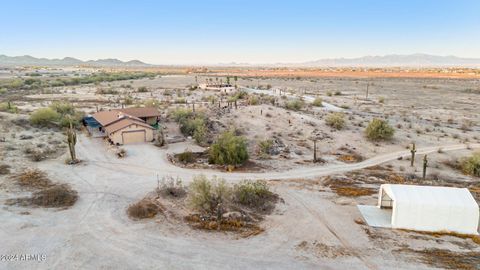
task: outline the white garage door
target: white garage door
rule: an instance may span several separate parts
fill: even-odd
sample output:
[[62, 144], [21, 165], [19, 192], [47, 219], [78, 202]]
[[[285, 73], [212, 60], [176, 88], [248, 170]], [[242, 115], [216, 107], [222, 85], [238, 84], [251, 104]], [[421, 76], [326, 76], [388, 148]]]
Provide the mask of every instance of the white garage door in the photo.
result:
[[139, 130], [137, 131], [128, 131], [122, 132], [122, 134], [123, 144], [140, 143], [146, 142], [145, 141], [145, 130]]

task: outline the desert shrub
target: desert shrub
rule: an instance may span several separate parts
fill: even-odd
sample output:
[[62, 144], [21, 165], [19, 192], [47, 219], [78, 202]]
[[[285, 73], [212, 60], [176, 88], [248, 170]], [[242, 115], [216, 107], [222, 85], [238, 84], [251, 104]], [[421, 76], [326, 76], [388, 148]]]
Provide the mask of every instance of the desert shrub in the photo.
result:
[[46, 159], [47, 157], [47, 155], [44, 151], [31, 148], [27, 148], [24, 152], [31, 161], [38, 162]]
[[258, 150], [259, 154], [263, 157], [269, 156], [271, 154], [273, 146], [273, 140], [267, 139], [268, 140], [263, 140], [258, 142]]
[[334, 94], [330, 91], [327, 91], [326, 94], [327, 96], [331, 96]]
[[140, 219], [151, 218], [157, 215], [160, 211], [161, 210], [159, 206], [150, 200], [148, 199], [142, 199], [142, 200], [136, 203], [130, 205], [127, 210], [127, 214], [132, 218], [136, 219]]
[[170, 114], [176, 122], [180, 122], [179, 123], [193, 116], [193, 112], [191, 110], [182, 108], [179, 108], [170, 113]]
[[62, 184], [64, 185], [56, 185], [34, 192], [31, 198], [29, 198], [32, 205], [44, 207], [68, 207], [74, 205], [78, 198], [78, 195], [76, 191], [71, 189], [68, 185]]
[[186, 103], [186, 99], [184, 98], [176, 98], [174, 102], [174, 103], [181, 104], [185, 104]]
[[188, 150], [187, 150], [184, 152], [180, 153], [177, 155], [180, 162], [187, 164], [187, 163], [191, 163], [195, 160], [194, 159], [192, 151]]
[[123, 158], [127, 156], [127, 151], [123, 148], [119, 148], [116, 152], [117, 157], [119, 158]]
[[75, 110], [74, 106], [70, 102], [62, 101], [53, 101], [51, 105], [50, 104], [50, 108], [54, 110], [58, 113], [63, 116], [66, 115], [73, 115], [75, 114]]
[[460, 162], [460, 166], [463, 172], [466, 174], [478, 177], [480, 177], [480, 152], [473, 153], [470, 157], [462, 159]]
[[51, 124], [54, 123], [60, 119], [60, 115], [54, 110], [50, 108], [41, 108], [39, 109], [38, 109], [30, 115], [30, 122], [32, 125], [41, 126], [46, 126]]
[[210, 163], [222, 165], [235, 165], [244, 164], [248, 160], [248, 156], [246, 140], [245, 138], [240, 136], [236, 136], [231, 130], [220, 135], [215, 143], [211, 146], [209, 154], [209, 159]]
[[285, 101], [285, 106], [287, 109], [296, 111], [301, 110], [304, 106], [304, 101], [302, 99], [298, 98], [296, 99], [290, 100], [286, 102]]
[[245, 180], [240, 183], [235, 185], [233, 189], [233, 197], [235, 202], [240, 204], [246, 206], [253, 208], [266, 208], [270, 202], [274, 202], [277, 197], [274, 193], [270, 191], [268, 186], [265, 181], [255, 181]]
[[2, 175], [9, 174], [10, 172], [10, 166], [6, 164], [0, 164], [0, 175]]
[[312, 103], [313, 106], [320, 107], [324, 105], [322, 105], [323, 101], [322, 98], [318, 97], [316, 97]]
[[196, 142], [200, 144], [204, 142], [206, 138], [207, 132], [206, 123], [206, 119], [204, 115], [200, 113], [194, 115], [192, 111], [187, 109], [179, 108], [171, 113], [171, 115], [175, 121], [179, 123], [180, 127], [180, 131], [186, 136], [193, 136]]
[[387, 140], [392, 138], [394, 134], [394, 128], [389, 125], [387, 121], [381, 119], [375, 118], [370, 122], [365, 131], [366, 137], [371, 140], [375, 141], [380, 140]]
[[249, 96], [247, 101], [249, 105], [258, 105], [259, 103], [259, 98], [255, 95], [251, 95]]
[[379, 97], [378, 102], [382, 104], [385, 102], [385, 98], [383, 97]]
[[69, 127], [71, 122], [73, 127], [79, 127], [84, 115], [82, 112], [75, 112], [71, 115], [67, 115], [61, 116], [59, 122], [59, 126], [64, 127]]
[[338, 90], [334, 92], [335, 97], [336, 96], [338, 96], [342, 95], [342, 92]]
[[157, 190], [157, 193], [168, 197], [180, 198], [183, 197], [187, 194], [186, 189], [186, 188], [182, 183], [181, 179], [177, 177], [176, 179], [170, 176], [166, 176], [162, 178], [162, 179]]
[[112, 88], [106, 88], [108, 89], [102, 88], [101, 88], [96, 91], [96, 94], [105, 95], [116, 95], [120, 93], [116, 90]]
[[17, 184], [24, 187], [33, 188], [45, 188], [51, 186], [52, 184], [51, 180], [48, 178], [46, 173], [40, 170], [36, 169], [32, 169], [30, 170], [26, 170], [18, 174], [13, 177]]
[[199, 144], [201, 144], [205, 142], [207, 134], [207, 129], [204, 122], [200, 125], [196, 126], [195, 130], [193, 134], [193, 137], [195, 141]]
[[224, 204], [228, 203], [231, 199], [231, 189], [224, 180], [220, 178], [214, 177], [210, 180], [204, 175], [201, 175], [194, 177], [193, 182], [189, 186], [189, 190], [188, 201], [191, 207], [195, 210], [203, 213], [216, 214], [223, 212]]
[[142, 86], [138, 88], [137, 91], [138, 92], [142, 93], [147, 92], [148, 92], [148, 91], [147, 87], [143, 86]]
[[161, 103], [162, 102], [156, 99], [150, 98], [152, 99], [148, 99], [143, 102], [143, 104], [145, 107], [149, 107], [158, 108], [160, 105]]
[[345, 127], [345, 117], [343, 113], [339, 112], [332, 112], [334, 113], [330, 113], [326, 118], [325, 121], [327, 125], [339, 130]]
[[17, 113], [18, 112], [18, 108], [11, 102], [3, 102], [1, 103], [0, 104], [0, 111], [5, 112], [13, 113]]
[[129, 96], [125, 96], [127, 97], [124, 97], [123, 101], [125, 105], [131, 105], [135, 102], [134, 101], [133, 97]]

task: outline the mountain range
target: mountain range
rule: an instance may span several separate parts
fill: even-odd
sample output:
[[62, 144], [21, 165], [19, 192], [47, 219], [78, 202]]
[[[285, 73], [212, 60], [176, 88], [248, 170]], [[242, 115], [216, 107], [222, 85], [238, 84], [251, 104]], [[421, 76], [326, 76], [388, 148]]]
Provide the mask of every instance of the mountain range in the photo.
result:
[[[232, 67], [237, 66], [242, 66], [246, 67], [251, 66], [282, 67], [480, 67], [480, 58], [464, 58], [453, 56], [441, 56], [425, 54], [416, 54], [402, 55], [392, 54], [381, 56], [367, 56], [355, 58], [333, 58], [297, 63], [258, 64], [254, 65], [247, 63], [235, 63], [235, 62], [215, 64], [211, 66], [228, 66]], [[81, 66], [114, 67], [144, 67], [153, 65], [142, 62], [138, 60], [124, 61], [116, 59], [103, 59], [83, 61], [72, 57], [66, 57], [62, 59], [58, 59], [36, 58], [28, 55], [22, 56], [12, 56], [0, 55], [0, 66]]]
[[441, 56], [425, 54], [417, 54], [401, 55], [391, 54], [393, 55], [377, 56], [367, 56], [356, 58], [341, 58], [323, 59], [301, 63], [301, 66], [312, 67], [388, 67], [480, 67], [480, 58], [462, 58], [454, 56]]
[[83, 61], [75, 58], [70, 57], [66, 57], [62, 59], [58, 59], [36, 58], [28, 55], [20, 56], [12, 56], [0, 55], [0, 66], [83, 66], [112, 67], [140, 67], [151, 66], [145, 63], [138, 60], [133, 60], [125, 62], [117, 59], [103, 59]]

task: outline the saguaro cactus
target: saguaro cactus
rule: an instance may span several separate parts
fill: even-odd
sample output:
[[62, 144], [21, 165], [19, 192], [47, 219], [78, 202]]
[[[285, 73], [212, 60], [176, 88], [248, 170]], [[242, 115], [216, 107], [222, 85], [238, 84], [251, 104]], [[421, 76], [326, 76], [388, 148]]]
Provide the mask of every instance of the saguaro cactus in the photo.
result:
[[70, 127], [67, 131], [67, 140], [69, 148], [69, 150], [71, 158], [71, 162], [74, 163], [77, 161], [76, 156], [75, 147], [77, 140], [76, 133], [72, 126], [72, 124], [70, 121]]
[[425, 155], [423, 161], [423, 177], [424, 181], [426, 177], [426, 172], [428, 165], [427, 155]]
[[415, 158], [416, 148], [415, 143], [414, 142], [412, 148], [410, 152], [411, 152], [411, 165], [413, 168], [414, 164], [414, 160]]

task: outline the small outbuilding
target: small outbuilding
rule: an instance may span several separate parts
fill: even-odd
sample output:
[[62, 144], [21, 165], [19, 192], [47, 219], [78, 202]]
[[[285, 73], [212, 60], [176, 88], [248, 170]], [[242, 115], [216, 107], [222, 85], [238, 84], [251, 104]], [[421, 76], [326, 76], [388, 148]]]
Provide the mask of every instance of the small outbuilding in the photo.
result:
[[384, 184], [380, 186], [379, 197], [377, 206], [365, 206], [359, 205], [359, 209], [365, 218], [368, 224], [372, 226], [434, 232], [453, 232], [465, 234], [478, 234], [479, 216], [479, 206], [468, 189], [463, 188], [390, 184]]

